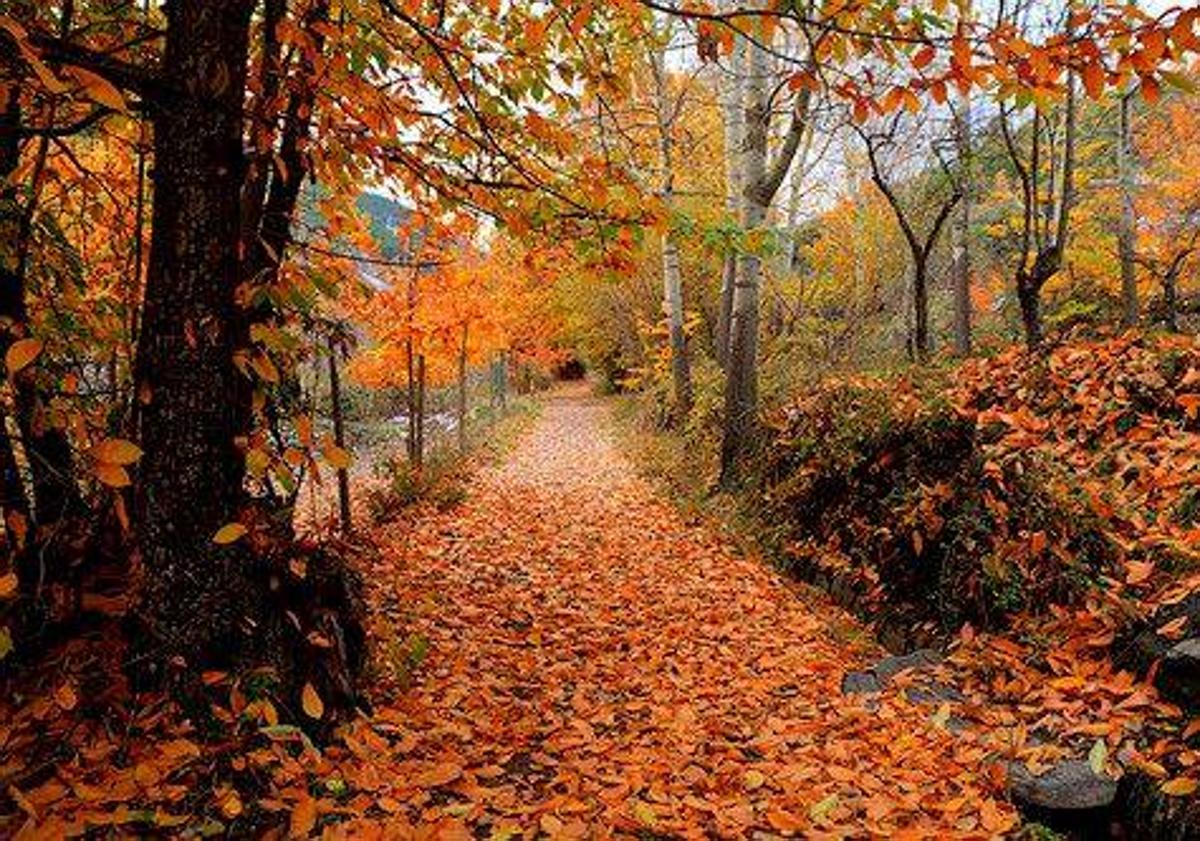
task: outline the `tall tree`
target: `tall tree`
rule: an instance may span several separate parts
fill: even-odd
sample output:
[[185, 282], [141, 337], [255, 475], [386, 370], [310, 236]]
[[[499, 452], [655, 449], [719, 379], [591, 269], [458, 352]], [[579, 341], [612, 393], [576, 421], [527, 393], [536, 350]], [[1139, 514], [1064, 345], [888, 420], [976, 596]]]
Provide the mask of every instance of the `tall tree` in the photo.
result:
[[[1071, 211], [1075, 201], [1074, 169], [1076, 156], [1077, 108], [1074, 75], [1068, 74], [1064, 104], [1055, 111], [1061, 113], [1062, 135], [1058, 138], [1054, 112], [1047, 115], [1039, 104], [1034, 107], [1032, 118], [1025, 132], [1030, 150], [1027, 159], [1019, 149], [1017, 131], [1011, 124], [1010, 111], [1001, 107], [1000, 124], [1009, 158], [1021, 184], [1022, 212], [1021, 237], [1015, 274], [1016, 291], [1026, 342], [1031, 349], [1040, 348], [1044, 338], [1041, 297], [1044, 285], [1061, 270], [1070, 226]], [[1048, 182], [1043, 188], [1042, 178]]]
[[661, 41], [651, 52], [650, 63], [655, 95], [654, 108], [658, 139], [661, 174], [659, 193], [668, 219], [661, 240], [662, 262], [663, 308], [667, 321], [673, 385], [673, 414], [677, 423], [682, 423], [690, 412], [693, 398], [689, 347], [684, 321], [683, 283], [678, 243], [672, 230], [674, 205], [675, 157], [675, 126], [685, 102], [684, 93], [672, 98], [665, 61], [672, 37], [672, 18], [667, 18], [663, 33], [656, 35]]
[[161, 70], [170, 92], [155, 101], [152, 233], [136, 371], [143, 451], [137, 538], [147, 576], [138, 610], [161, 653], [188, 659], [200, 652], [240, 654], [246, 640], [245, 621], [261, 608], [246, 601], [261, 596], [260, 588], [244, 586], [248, 567], [238, 548], [214, 544], [213, 535], [238, 518], [244, 465], [234, 439], [242, 430], [236, 402], [223, 397], [239, 392], [239, 373], [234, 363], [240, 228], [239, 194], [244, 174], [242, 132], [252, 0], [175, 0], [167, 6], [167, 30]]
[[[744, 81], [744, 135], [742, 143], [742, 229], [752, 233], [766, 222], [768, 210], [788, 171], [805, 135], [813, 89], [805, 84], [795, 95], [788, 124], [774, 158], [769, 158], [769, 142], [772, 107], [770, 39], [764, 34], [764, 41], [748, 39], [746, 77]], [[721, 452], [721, 479], [726, 485], [738, 479], [738, 461], [757, 430], [758, 391], [757, 376], [760, 306], [761, 258], [752, 248], [739, 256], [732, 304], [724, 402], [724, 423]], [[815, 68], [811, 57], [806, 63], [806, 72], [811, 74]]]
[[962, 196], [952, 226], [952, 264], [954, 299], [954, 316], [953, 331], [955, 352], [963, 357], [970, 353], [972, 344], [971, 257], [971, 234], [974, 181], [974, 145], [971, 96], [970, 91], [962, 92], [958, 106], [954, 112], [954, 135], [960, 172]]
[[1131, 125], [1132, 93], [1124, 93], [1119, 96], [1118, 125], [1116, 144], [1116, 156], [1120, 209], [1118, 220], [1118, 248], [1120, 264], [1122, 300], [1122, 323], [1127, 327], [1134, 327], [1139, 321], [1139, 307], [1136, 266], [1136, 256], [1135, 177], [1132, 152], [1132, 129]]
[[[720, 69], [719, 86], [724, 144], [725, 194], [725, 210], [731, 220], [740, 222], [742, 211], [743, 174], [742, 169], [743, 144], [745, 140], [745, 114], [743, 98], [743, 76], [746, 57], [746, 41], [735, 31], [732, 35], [733, 42], [727, 61], [727, 68]], [[720, 366], [725, 367], [728, 359], [733, 303], [738, 263], [736, 250], [731, 240], [727, 244], [723, 257], [718, 313], [714, 336], [714, 355]]]
[[899, 129], [905, 112], [899, 110], [883, 130], [873, 132], [861, 126], [855, 127], [867, 153], [873, 184], [885, 198], [902, 232], [910, 253], [912, 273], [912, 306], [914, 330], [911, 340], [913, 354], [920, 360], [927, 360], [930, 350], [929, 309], [928, 302], [928, 277], [929, 261], [943, 226], [962, 197], [962, 190], [958, 180], [943, 162], [942, 166], [949, 188], [939, 202], [923, 192], [920, 199], [923, 206], [931, 205], [936, 209], [925, 233], [921, 234], [916, 230], [913, 208], [906, 206], [882, 162], [885, 150], [897, 146]]

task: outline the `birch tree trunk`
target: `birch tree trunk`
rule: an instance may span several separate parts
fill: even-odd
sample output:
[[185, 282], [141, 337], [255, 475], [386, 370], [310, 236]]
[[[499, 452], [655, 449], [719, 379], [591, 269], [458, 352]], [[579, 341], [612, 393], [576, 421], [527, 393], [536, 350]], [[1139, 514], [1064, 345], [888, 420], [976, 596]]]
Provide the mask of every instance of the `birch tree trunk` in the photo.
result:
[[[748, 232], [764, 226], [770, 206], [789, 170], [808, 128], [811, 91], [807, 86], [797, 93], [793, 104], [790, 124], [782, 135], [778, 153], [768, 162], [768, 144], [771, 110], [771, 81], [772, 63], [768, 45], [748, 43], [747, 75], [744, 81], [745, 127], [742, 149], [742, 228]], [[729, 354], [726, 369], [724, 430], [721, 452], [721, 483], [727, 485], [737, 482], [739, 460], [755, 433], [757, 426], [757, 360], [760, 308], [761, 258], [751, 250], [739, 256], [731, 313]], [[807, 73], [816, 70], [811, 55], [804, 64]]]
[[[754, 431], [757, 407], [757, 359], [760, 300], [761, 261], [757, 254], [747, 252], [738, 256], [731, 306], [726, 374], [724, 431], [721, 454], [721, 477], [725, 484], [736, 479], [737, 461]], [[742, 179], [746, 188], [741, 203], [741, 224], [744, 231], [752, 231], [764, 223], [772, 196], [750, 188], [764, 180], [767, 173], [767, 153], [769, 121], [769, 57], [763, 47], [748, 43], [747, 75], [744, 81], [744, 133], [742, 141]]]
[[[690, 412], [692, 403], [692, 388], [689, 353], [684, 324], [682, 278], [678, 248], [668, 223], [661, 241], [663, 273], [663, 306], [668, 326], [673, 385], [673, 419], [680, 425]], [[673, 187], [674, 145], [672, 132], [678, 109], [674, 107], [671, 100], [665, 66], [665, 52], [670, 39], [670, 30], [667, 29], [665, 46], [655, 50], [651, 57], [656, 93], [656, 109], [662, 176], [660, 191], [666, 212], [670, 215], [673, 209], [674, 192]]]
[[[742, 157], [745, 129], [742, 75], [746, 49], [745, 39], [735, 36], [730, 62], [730, 71], [721, 83], [721, 99], [724, 145], [724, 157], [726, 192], [726, 212], [731, 219], [740, 220], [742, 213], [742, 194], [743, 188]], [[731, 247], [724, 256], [718, 316], [714, 339], [714, 355], [721, 367], [726, 367], [729, 351], [730, 332], [737, 267], [737, 253]]]

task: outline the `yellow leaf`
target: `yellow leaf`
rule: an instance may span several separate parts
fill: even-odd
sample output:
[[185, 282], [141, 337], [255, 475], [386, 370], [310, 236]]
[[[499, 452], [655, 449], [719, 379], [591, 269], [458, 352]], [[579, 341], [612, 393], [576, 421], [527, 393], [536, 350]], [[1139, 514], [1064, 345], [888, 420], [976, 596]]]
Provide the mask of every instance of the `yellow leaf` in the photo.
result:
[[234, 819], [243, 812], [243, 805], [237, 792], [231, 789], [219, 798], [219, 807], [223, 815], [229, 819]]
[[6, 625], [5, 627], [0, 628], [0, 660], [4, 659], [13, 651], [14, 647], [11, 635], [9, 629]]
[[7, 351], [5, 357], [6, 366], [10, 375], [17, 373], [31, 363], [42, 352], [43, 344], [40, 340], [32, 338], [19, 339], [11, 345]]
[[839, 802], [838, 795], [835, 793], [828, 796], [811, 806], [809, 812], [810, 818], [815, 821], [820, 821], [831, 811], [836, 808]]
[[223, 526], [214, 534], [212, 539], [214, 543], [221, 544], [229, 544], [235, 542], [247, 533], [247, 529], [243, 524], [236, 522], [232, 522]]
[[1185, 777], [1177, 777], [1165, 783], [1161, 786], [1161, 790], [1165, 794], [1173, 796], [1186, 796], [1191, 794], [1197, 789], [1198, 783], [1196, 779]]
[[97, 462], [94, 466], [93, 471], [96, 476], [103, 484], [117, 488], [130, 486], [131, 482], [126, 470], [120, 465], [103, 462]]
[[655, 811], [651, 805], [639, 799], [633, 801], [633, 811], [635, 816], [639, 822], [646, 826], [651, 827], [655, 826], [657, 822], [657, 816]]
[[755, 769], [752, 769], [745, 772], [743, 778], [746, 790], [753, 791], [761, 787], [765, 784], [766, 779], [762, 772]]
[[345, 470], [349, 468], [352, 460], [351, 454], [346, 450], [331, 443], [323, 448], [322, 453], [326, 461], [334, 468], [338, 470]]
[[112, 465], [119, 465], [123, 466], [135, 463], [142, 456], [142, 451], [138, 446], [127, 440], [116, 438], [107, 438], [93, 446], [90, 452], [92, 458], [99, 462]]
[[301, 700], [302, 709], [310, 718], [319, 719], [323, 717], [324, 711], [324, 705], [322, 700], [314, 688], [311, 683], [306, 683], [302, 689]]

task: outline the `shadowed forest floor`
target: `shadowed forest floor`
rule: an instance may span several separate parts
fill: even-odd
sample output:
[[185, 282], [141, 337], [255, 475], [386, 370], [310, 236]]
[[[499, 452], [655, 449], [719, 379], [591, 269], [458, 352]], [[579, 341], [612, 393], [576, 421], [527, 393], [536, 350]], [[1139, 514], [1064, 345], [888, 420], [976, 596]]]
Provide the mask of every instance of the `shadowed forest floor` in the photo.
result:
[[994, 836], [1017, 820], [972, 733], [953, 735], [929, 711], [892, 692], [866, 701], [841, 696], [840, 677], [872, 653], [866, 643], [855, 642], [850, 618], [822, 598], [783, 579], [759, 559], [743, 556], [711, 526], [689, 522], [643, 478], [617, 449], [608, 429], [606, 404], [571, 389], [554, 394], [536, 425], [503, 463], [481, 473], [462, 507], [424, 517], [386, 542], [380, 562], [396, 567], [390, 576], [373, 576], [390, 594], [376, 593], [376, 605], [429, 649], [408, 686], [377, 717], [395, 722], [399, 731], [336, 763], [355, 789], [388, 784], [395, 813], [392, 832], [411, 824], [417, 837], [531, 837], [539, 829], [552, 837], [602, 837], [627, 834], [725, 836], [801, 832], [807, 836], [875, 833], [901, 837]]

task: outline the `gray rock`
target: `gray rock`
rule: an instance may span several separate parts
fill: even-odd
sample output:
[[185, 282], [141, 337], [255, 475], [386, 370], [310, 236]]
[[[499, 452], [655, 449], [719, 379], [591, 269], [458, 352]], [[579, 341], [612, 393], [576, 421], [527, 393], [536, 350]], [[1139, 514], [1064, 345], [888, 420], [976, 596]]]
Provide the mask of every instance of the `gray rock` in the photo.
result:
[[1112, 647], [1114, 662], [1118, 667], [1128, 669], [1140, 676], [1146, 675], [1156, 662], [1160, 664], [1155, 676], [1155, 686], [1166, 699], [1182, 707], [1190, 717], [1200, 713], [1200, 637], [1189, 637], [1179, 641], [1169, 640], [1158, 634], [1158, 628], [1186, 616], [1185, 632], [1193, 634], [1200, 632], [1200, 593], [1193, 593], [1181, 601], [1161, 608], [1150, 618], [1139, 622], [1119, 637]]
[[940, 653], [931, 649], [918, 649], [908, 654], [885, 657], [870, 670], [876, 675], [882, 679], [885, 683], [901, 671], [933, 666], [941, 662], [942, 658]]
[[882, 690], [883, 684], [875, 674], [869, 671], [848, 672], [842, 679], [841, 690], [844, 695], [877, 693]]
[[1019, 805], [1035, 807], [1052, 811], [1100, 809], [1110, 807], [1117, 793], [1118, 783], [1107, 776], [1097, 775], [1085, 760], [1066, 760], [1055, 765], [1041, 775], [1033, 775], [1022, 762], [1009, 765], [1009, 783], [1013, 800]]
[[1179, 642], [1173, 646], [1167, 653], [1166, 658], [1168, 661], [1175, 660], [1185, 660], [1200, 661], [1200, 638], [1190, 638]]
[[910, 703], [921, 704], [932, 704], [946, 702], [960, 703], [965, 700], [965, 696], [954, 687], [937, 681], [934, 681], [919, 687], [910, 687], [905, 689], [905, 696]]
[[[845, 695], [880, 692], [893, 676], [907, 669], [928, 667], [938, 664], [942, 658], [939, 653], [931, 649], [920, 649], [908, 654], [885, 657], [868, 670], [847, 673], [842, 680], [842, 691]], [[936, 685], [942, 689], [930, 688], [932, 698], [939, 700], [961, 700], [961, 696], [953, 688]], [[939, 690], [952, 694], [938, 695]]]

